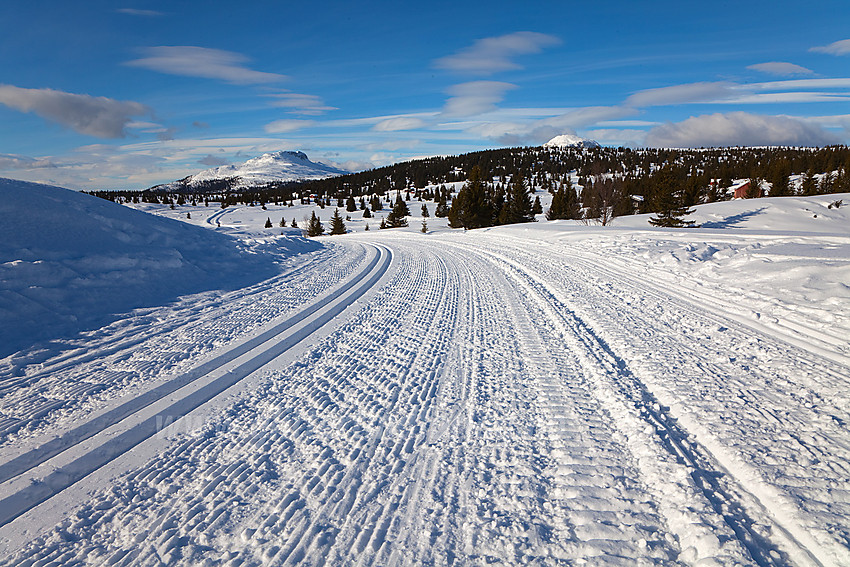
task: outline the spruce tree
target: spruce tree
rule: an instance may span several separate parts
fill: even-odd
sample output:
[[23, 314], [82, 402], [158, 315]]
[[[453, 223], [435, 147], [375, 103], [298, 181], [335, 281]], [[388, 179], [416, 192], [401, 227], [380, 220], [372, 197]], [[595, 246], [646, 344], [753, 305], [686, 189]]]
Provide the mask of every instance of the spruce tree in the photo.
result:
[[267, 218], [267, 220], [264, 226], [264, 228], [272, 228], [273, 226], [270, 220], [270, 218]]
[[492, 211], [486, 196], [486, 188], [480, 167], [476, 165], [471, 170], [467, 181], [452, 202], [452, 206], [448, 212], [449, 224], [452, 228], [462, 228], [471, 229], [484, 227], [492, 225]]
[[423, 204], [421, 208], [421, 216], [424, 218], [428, 218], [430, 215], [426, 204]]
[[386, 223], [389, 228], [408, 227], [406, 216], [409, 215], [409, 211], [404, 201], [398, 198], [393, 208], [387, 218]]
[[342, 218], [339, 213], [339, 209], [337, 208], [334, 213], [331, 219], [331, 229], [330, 234], [333, 235], [346, 234], [346, 228]]
[[533, 206], [528, 188], [522, 175], [516, 174], [512, 178], [506, 195], [506, 199], [499, 217], [500, 224], [509, 224], [529, 222], [534, 222]]
[[368, 207], [363, 210], [363, 218], [371, 218], [372, 216], [372, 214], [369, 208]]
[[657, 215], [650, 218], [649, 223], [654, 226], [675, 228], [694, 227], [693, 221], [686, 221], [682, 218], [694, 212], [682, 205], [682, 187], [677, 174], [672, 166], [666, 166], [659, 170], [651, 177], [652, 187], [653, 207]]
[[316, 215], [314, 210], [310, 219], [308, 223], [307, 232], [307, 237], [315, 237], [320, 235], [324, 233], [324, 227], [319, 219]]
[[294, 217], [290, 226], [293, 228], [298, 228], [297, 220]]
[[540, 201], [539, 196], [535, 196], [534, 202], [532, 208], [532, 213], [535, 215], [544, 213], [543, 212], [542, 205]]
[[357, 210], [357, 205], [353, 197], [354, 196], [349, 196], [346, 205], [346, 211], [349, 212], [353, 212]]

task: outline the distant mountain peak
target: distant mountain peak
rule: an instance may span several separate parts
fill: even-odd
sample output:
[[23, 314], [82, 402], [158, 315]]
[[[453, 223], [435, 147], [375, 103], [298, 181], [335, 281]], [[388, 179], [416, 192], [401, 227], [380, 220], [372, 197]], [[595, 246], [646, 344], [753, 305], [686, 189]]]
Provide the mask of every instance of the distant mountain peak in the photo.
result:
[[600, 147], [600, 144], [594, 140], [585, 138], [572, 134], [561, 134], [563, 135], [556, 136], [543, 145], [546, 147], [556, 147], [563, 148], [570, 147], [593, 148]]
[[303, 151], [281, 150], [262, 154], [237, 165], [224, 165], [208, 169], [161, 187], [169, 189], [179, 186], [192, 188], [211, 181], [231, 179], [235, 180], [234, 188], [244, 188], [278, 182], [283, 182], [322, 179], [350, 173], [344, 170], [320, 163], [311, 161]]

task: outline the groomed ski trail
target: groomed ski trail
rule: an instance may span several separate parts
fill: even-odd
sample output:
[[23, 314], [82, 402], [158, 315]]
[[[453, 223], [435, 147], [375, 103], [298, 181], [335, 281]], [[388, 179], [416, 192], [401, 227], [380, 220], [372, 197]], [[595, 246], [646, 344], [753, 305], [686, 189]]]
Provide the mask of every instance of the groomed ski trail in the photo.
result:
[[[377, 285], [348, 303], [343, 316], [296, 355], [257, 361], [250, 375], [251, 386], [218, 404], [200, 403], [195, 411], [205, 419], [176, 421], [155, 437], [159, 448], [109, 477], [109, 484], [79, 491], [72, 515], [36, 538], [8, 539], [23, 516], [0, 530], [8, 548], [4, 565], [78, 561], [112, 565], [150, 564], [399, 565], [505, 564], [510, 565], [841, 565], [849, 555], [846, 528], [847, 461], [845, 369], [834, 361], [752, 332], [678, 293], [641, 289], [639, 275], [565, 246], [519, 241], [482, 234], [429, 236], [383, 232], [346, 238], [346, 243], [369, 242], [392, 251], [393, 261]], [[82, 359], [72, 366], [77, 373], [96, 361]]]

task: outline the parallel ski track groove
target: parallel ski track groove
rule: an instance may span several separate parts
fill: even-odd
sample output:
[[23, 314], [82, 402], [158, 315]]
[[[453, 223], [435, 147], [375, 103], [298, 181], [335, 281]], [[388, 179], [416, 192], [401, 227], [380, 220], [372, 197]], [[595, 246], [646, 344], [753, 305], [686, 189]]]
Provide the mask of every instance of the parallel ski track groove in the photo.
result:
[[[184, 395], [160, 413], [176, 421], [203, 404], [306, 338], [317, 329], [326, 324], [375, 284], [387, 270], [392, 259], [390, 251], [382, 246], [374, 246], [376, 255], [366, 268], [344, 285], [335, 298], [314, 304], [244, 344], [232, 349], [186, 374], [118, 407], [93, 423], [70, 432], [47, 447], [4, 464], [2, 468], [4, 479], [8, 481], [59, 455], [68, 448], [94, 436], [144, 410], [169, 395], [211, 373], [252, 350], [260, 350], [255, 356], [195, 391]], [[161, 419], [147, 418], [143, 422], [108, 440], [77, 458], [65, 468], [50, 473], [43, 481], [28, 485], [23, 489], [8, 495], [0, 501], [0, 526], [4, 525], [78, 481], [156, 433], [162, 425]], [[328, 309], [301, 331], [281, 342], [274, 341], [277, 337], [321, 309]]]
[[[543, 279], [527, 266], [523, 266], [501, 254], [479, 248], [466, 247], [471, 251], [487, 256], [506, 267], [519, 279], [528, 281], [528, 290], [535, 292], [541, 305], [552, 315], [561, 319], [587, 347], [588, 351], [601, 351], [614, 362], [622, 394], [634, 404], [643, 418], [655, 428], [662, 443], [672, 454], [686, 463], [694, 482], [717, 513], [735, 533], [757, 563], [763, 566], [781, 566], [790, 564], [788, 555], [754, 529], [758, 521], [749, 515], [748, 506], [735, 497], [733, 492], [723, 485], [728, 482], [739, 483], [738, 479], [721, 465], [706, 447], [690, 440], [693, 436], [671, 417], [643, 382], [631, 372], [628, 366], [596, 332], [572, 310], [549, 292]], [[816, 555], [793, 535], [796, 529], [786, 527], [773, 517], [777, 529], [796, 547], [797, 557], [803, 556], [815, 565], [823, 565]], [[737, 490], [749, 494], [744, 486], [736, 486]], [[724, 510], [724, 504], [732, 508]], [[751, 495], [757, 503], [758, 498]], [[767, 514], [763, 508], [760, 513]]]

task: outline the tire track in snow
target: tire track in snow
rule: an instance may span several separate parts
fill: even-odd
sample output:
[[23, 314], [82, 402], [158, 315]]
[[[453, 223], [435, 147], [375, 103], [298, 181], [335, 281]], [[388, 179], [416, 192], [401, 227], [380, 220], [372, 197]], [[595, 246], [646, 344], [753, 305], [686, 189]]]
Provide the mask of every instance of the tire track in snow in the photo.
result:
[[[58, 439], [54, 445], [24, 455], [3, 465], [3, 473], [8, 481], [0, 485], [0, 526], [8, 523], [99, 468], [198, 407], [302, 341], [316, 330], [330, 321], [374, 285], [388, 269], [392, 256], [388, 249], [375, 245], [376, 255], [366, 268], [339, 291], [336, 298], [313, 305], [262, 334], [200, 366], [195, 370], [123, 404], [99, 419], [88, 423]], [[34, 475], [20, 476], [29, 471], [35, 471]]]

